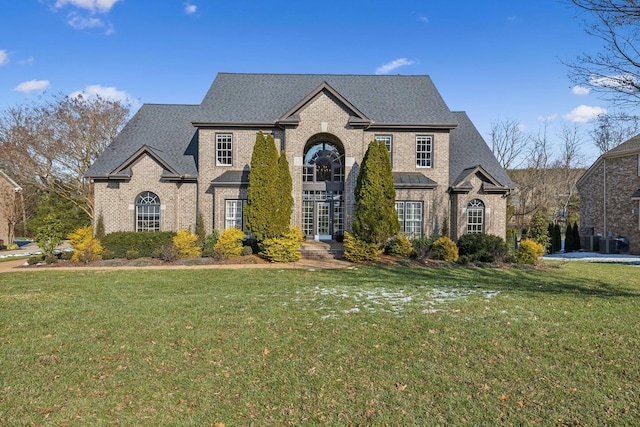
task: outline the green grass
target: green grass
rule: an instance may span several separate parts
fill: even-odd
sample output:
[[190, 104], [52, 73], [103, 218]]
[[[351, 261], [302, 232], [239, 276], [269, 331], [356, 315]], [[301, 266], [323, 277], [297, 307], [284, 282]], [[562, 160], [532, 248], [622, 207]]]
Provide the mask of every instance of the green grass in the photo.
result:
[[0, 274], [0, 425], [228, 425], [638, 425], [640, 417], [640, 278], [637, 267], [573, 262], [541, 270], [517, 269], [371, 267], [323, 271], [260, 269], [228, 270], [40, 271]]

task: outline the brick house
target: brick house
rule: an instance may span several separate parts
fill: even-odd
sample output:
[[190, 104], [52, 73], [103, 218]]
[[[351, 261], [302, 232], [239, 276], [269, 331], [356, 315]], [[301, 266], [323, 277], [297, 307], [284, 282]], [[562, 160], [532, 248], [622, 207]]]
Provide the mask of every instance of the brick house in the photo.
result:
[[12, 244], [14, 239], [14, 228], [19, 215], [19, 203], [18, 194], [22, 189], [17, 183], [0, 169], [0, 246]]
[[580, 236], [600, 236], [604, 238], [611, 237], [615, 238], [622, 237], [628, 239], [630, 253], [640, 253], [640, 135], [637, 135], [600, 156], [576, 183], [580, 196]]
[[174, 230], [188, 226], [194, 231], [197, 214], [202, 213], [207, 230], [242, 227], [250, 161], [257, 131], [272, 134], [279, 149], [285, 150], [293, 180], [294, 207], [291, 224], [302, 229], [308, 239], [331, 239], [351, 227], [355, 209], [354, 190], [360, 163], [371, 140], [383, 140], [389, 149], [396, 188], [396, 205], [402, 230], [412, 237], [438, 233], [447, 218], [453, 240], [468, 232], [484, 232], [504, 237], [506, 228], [506, 198], [513, 184], [465, 113], [450, 111], [428, 76], [315, 75], [232, 74], [220, 73], [199, 105], [144, 105], [84, 175], [94, 183], [96, 219], [101, 216], [107, 233], [115, 231]]

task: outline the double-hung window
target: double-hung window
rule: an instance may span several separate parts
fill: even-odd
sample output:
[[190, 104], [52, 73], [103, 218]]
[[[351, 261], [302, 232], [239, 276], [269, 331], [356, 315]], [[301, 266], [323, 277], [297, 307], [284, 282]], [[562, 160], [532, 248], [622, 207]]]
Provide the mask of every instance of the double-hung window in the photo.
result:
[[232, 141], [232, 133], [217, 133], [216, 136], [216, 166], [231, 166], [233, 158]]
[[401, 232], [411, 239], [419, 238], [422, 236], [423, 214], [423, 202], [417, 201], [396, 201], [396, 210], [398, 215], [398, 219], [401, 228]]
[[416, 138], [416, 166], [420, 168], [429, 168], [433, 166], [433, 136], [429, 135], [417, 135]]
[[393, 164], [392, 161], [393, 158], [392, 153], [392, 136], [390, 135], [375, 135], [375, 140], [379, 142], [383, 142], [385, 145], [389, 153], [389, 156], [391, 164]]
[[225, 229], [234, 228], [238, 228], [244, 231], [244, 204], [245, 200], [235, 200], [231, 199], [225, 201]]
[[468, 203], [467, 210], [467, 233], [471, 234], [476, 233], [484, 233], [484, 227], [485, 205], [481, 200], [477, 199], [473, 199]]

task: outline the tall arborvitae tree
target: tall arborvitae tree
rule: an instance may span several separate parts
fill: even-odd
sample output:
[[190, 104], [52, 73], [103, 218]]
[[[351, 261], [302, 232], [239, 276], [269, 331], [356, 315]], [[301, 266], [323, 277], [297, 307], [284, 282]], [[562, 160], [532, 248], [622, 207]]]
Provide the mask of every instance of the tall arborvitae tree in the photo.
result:
[[550, 222], [548, 225], [548, 232], [551, 237], [550, 253], [554, 253], [556, 250], [557, 245], [555, 239], [555, 227], [554, 223]]
[[553, 232], [554, 248], [554, 252], [558, 252], [562, 250], [562, 241], [560, 225], [557, 223], [555, 223]]
[[581, 248], [580, 236], [579, 231], [578, 223], [574, 222], [572, 231], [573, 237], [574, 246], [574, 250], [579, 251]]
[[400, 228], [395, 207], [395, 192], [392, 171], [389, 158], [389, 154], [384, 143], [380, 143], [376, 141], [371, 141], [360, 168], [355, 189], [356, 213], [353, 224], [352, 231], [355, 237], [366, 242], [381, 245], [398, 232]]
[[572, 225], [568, 222], [567, 221], [565, 232], [565, 253], [570, 252], [575, 250], [574, 246], [574, 237]]
[[277, 198], [278, 202], [278, 211], [276, 228], [273, 232], [277, 235], [282, 235], [288, 231], [290, 224], [293, 204], [294, 202], [292, 194], [292, 178], [289, 169], [289, 165], [284, 150], [282, 150], [278, 159], [278, 174], [277, 190], [279, 194]]
[[247, 229], [259, 241], [275, 236], [278, 207], [281, 202], [278, 198], [278, 154], [273, 137], [269, 135], [265, 136], [261, 131], [257, 135], [252, 155], [249, 174], [249, 181], [247, 193], [247, 202], [245, 216]]

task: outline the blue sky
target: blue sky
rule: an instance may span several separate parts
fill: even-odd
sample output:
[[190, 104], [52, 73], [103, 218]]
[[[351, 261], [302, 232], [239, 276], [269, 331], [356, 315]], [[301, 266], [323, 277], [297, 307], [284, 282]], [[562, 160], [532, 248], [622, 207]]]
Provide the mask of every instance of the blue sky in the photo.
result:
[[585, 136], [582, 150], [587, 166], [598, 156], [586, 134], [594, 125], [588, 121], [599, 112], [612, 111], [611, 106], [584, 88], [572, 87], [564, 61], [572, 61], [579, 53], [599, 51], [600, 41], [585, 34], [577, 11], [562, 0], [501, 0], [485, 2], [474, 0], [443, 1], [413, 0], [379, 1], [343, 0], [312, 1], [258, 0], [210, 1], [202, 0], [0, 0], [0, 109], [38, 99], [44, 92], [70, 94], [81, 91], [130, 100], [136, 108], [143, 103], [199, 104], [218, 72], [374, 74], [429, 74], [451, 110], [465, 110], [488, 142], [492, 122], [507, 119], [518, 120], [526, 132], [537, 133], [546, 118], [552, 142], [563, 123], [579, 126]]

